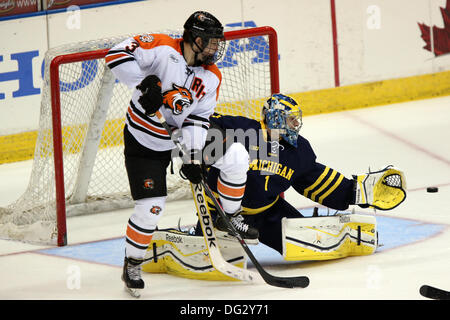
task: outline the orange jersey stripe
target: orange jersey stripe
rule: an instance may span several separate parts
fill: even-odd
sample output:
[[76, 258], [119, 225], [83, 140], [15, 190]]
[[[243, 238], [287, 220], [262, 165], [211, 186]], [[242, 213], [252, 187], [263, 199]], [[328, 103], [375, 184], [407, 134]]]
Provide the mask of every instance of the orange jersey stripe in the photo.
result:
[[218, 180], [217, 183], [217, 190], [222, 194], [227, 196], [236, 197], [243, 197], [245, 190], [245, 186], [240, 188], [232, 188], [225, 185], [220, 182], [220, 180]]
[[217, 66], [218, 65], [213, 64], [211, 65], [202, 65], [202, 66], [204, 69], [209, 71], [215, 74], [219, 80], [220, 81], [222, 80], [222, 76], [221, 72]]
[[152, 238], [153, 235], [148, 235], [142, 234], [138, 232], [133, 229], [128, 225], [127, 227], [126, 236], [131, 240], [136, 243], [144, 245], [148, 245], [151, 242]]
[[129, 55], [125, 54], [121, 53], [123, 54], [118, 54], [110, 55], [105, 57], [105, 62], [108, 63], [116, 59], [127, 56]]
[[132, 110], [130, 106], [128, 109], [128, 112], [133, 121], [134, 121], [138, 123], [151, 131], [159, 133], [159, 134], [168, 135], [168, 132], [164, 129], [162, 129], [155, 127], [148, 123], [144, 121], [135, 115]]
[[212, 64], [214, 65], [203, 65], [203, 67], [204, 69], [209, 71], [215, 74], [219, 80], [219, 84], [216, 90], [216, 100], [218, 100], [219, 94], [220, 85], [222, 80], [222, 76], [221, 72], [217, 66], [218, 65]]
[[166, 45], [171, 47], [177, 51], [182, 56], [181, 46], [182, 38], [175, 39], [165, 34], [149, 34], [147, 35], [142, 35], [134, 37], [134, 38], [139, 44], [141, 48], [146, 49], [151, 49], [160, 46]]

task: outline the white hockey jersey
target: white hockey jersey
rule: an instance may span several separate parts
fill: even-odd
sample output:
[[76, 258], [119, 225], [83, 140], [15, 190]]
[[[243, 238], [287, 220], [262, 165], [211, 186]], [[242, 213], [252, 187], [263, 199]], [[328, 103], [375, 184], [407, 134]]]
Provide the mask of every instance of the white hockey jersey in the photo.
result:
[[[218, 97], [221, 80], [221, 74], [216, 65], [188, 66], [181, 51], [182, 39], [174, 39], [167, 35], [161, 34], [147, 34], [128, 39], [110, 49], [105, 58], [106, 63], [118, 80], [131, 88], [135, 88], [143, 79], [149, 75], [157, 75], [161, 81], [164, 105], [160, 109], [167, 122], [174, 130], [181, 129], [183, 141], [187, 149], [201, 149], [204, 145], [209, 124], [209, 117], [214, 111]], [[161, 151], [171, 150], [175, 147], [168, 133], [162, 126], [156, 116], [148, 117], [138, 101], [141, 94], [136, 88], [133, 93], [126, 115], [126, 123], [130, 132], [140, 144], [152, 150]]]

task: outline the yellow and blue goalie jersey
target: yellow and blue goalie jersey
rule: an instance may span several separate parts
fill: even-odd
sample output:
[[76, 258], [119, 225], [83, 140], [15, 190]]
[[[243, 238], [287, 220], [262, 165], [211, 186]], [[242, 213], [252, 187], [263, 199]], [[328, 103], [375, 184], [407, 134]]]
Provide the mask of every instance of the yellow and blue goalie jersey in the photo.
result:
[[[278, 199], [280, 194], [284, 192], [291, 186], [302, 195], [318, 203], [336, 210], [346, 210], [349, 205], [354, 203], [354, 182], [333, 169], [316, 161], [316, 156], [308, 140], [299, 135], [296, 148], [287, 143], [282, 139], [278, 141], [269, 141], [264, 123], [240, 116], [223, 116], [215, 114], [209, 118], [211, 123], [226, 130], [227, 139], [243, 143], [250, 155], [250, 162], [245, 192], [242, 202], [242, 206], [245, 214], [257, 214], [270, 208]], [[211, 167], [208, 174], [208, 184], [213, 191], [217, 192], [218, 169]], [[233, 136], [229, 135], [234, 132]]]

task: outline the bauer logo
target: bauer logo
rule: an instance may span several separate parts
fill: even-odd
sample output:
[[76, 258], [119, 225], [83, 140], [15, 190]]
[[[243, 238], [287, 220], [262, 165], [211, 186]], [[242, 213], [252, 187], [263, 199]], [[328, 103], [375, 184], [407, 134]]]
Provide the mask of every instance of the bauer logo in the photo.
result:
[[[43, 59], [45, 53], [38, 50], [32, 50], [28, 51], [0, 55], [0, 83], [18, 81], [18, 87], [14, 92], [12, 88], [8, 93], [6, 89], [0, 87], [0, 100], [5, 99], [36, 95], [41, 93], [39, 81], [43, 80], [45, 68]], [[248, 58], [251, 64], [266, 63], [269, 61], [269, 45], [267, 39], [261, 35], [243, 40], [231, 40], [228, 45], [222, 61], [217, 63], [218, 68], [231, 68], [239, 66], [241, 62], [237, 58], [241, 53], [248, 52]], [[63, 92], [76, 91], [84, 88], [90, 86], [99, 73], [100, 68], [97, 60], [83, 61], [78, 68], [76, 74], [72, 74], [65, 80], [63, 76], [60, 80], [60, 90]], [[255, 21], [244, 21], [244, 27], [256, 27]], [[241, 26], [242, 22], [226, 24], [231, 27]], [[151, 41], [150, 35], [145, 35], [144, 41]], [[10, 67], [13, 65], [17, 67]]]

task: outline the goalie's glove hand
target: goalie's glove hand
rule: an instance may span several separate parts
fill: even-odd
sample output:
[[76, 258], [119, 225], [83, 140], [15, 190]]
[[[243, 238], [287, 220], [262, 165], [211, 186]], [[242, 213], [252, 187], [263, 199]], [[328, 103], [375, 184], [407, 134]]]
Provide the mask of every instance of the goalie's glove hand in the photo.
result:
[[142, 92], [142, 94], [139, 98], [138, 101], [144, 109], [146, 115], [153, 115], [157, 111], [158, 111], [161, 106], [163, 102], [163, 99], [161, 85], [161, 81], [158, 76], [154, 75], [148, 75], [136, 88]]
[[192, 151], [188, 152], [190, 154], [191, 160], [189, 163], [183, 163], [180, 170], [180, 174], [183, 179], [188, 179], [191, 183], [196, 184], [200, 183], [203, 179], [203, 169], [200, 158], [198, 158], [202, 155], [200, 150], [190, 150]]
[[406, 199], [406, 182], [404, 174], [402, 171], [392, 166], [388, 166], [376, 172], [370, 172], [366, 174], [356, 175], [353, 176], [355, 183], [355, 199], [354, 204], [356, 204], [363, 208], [371, 207], [382, 210], [390, 210], [394, 208]]

